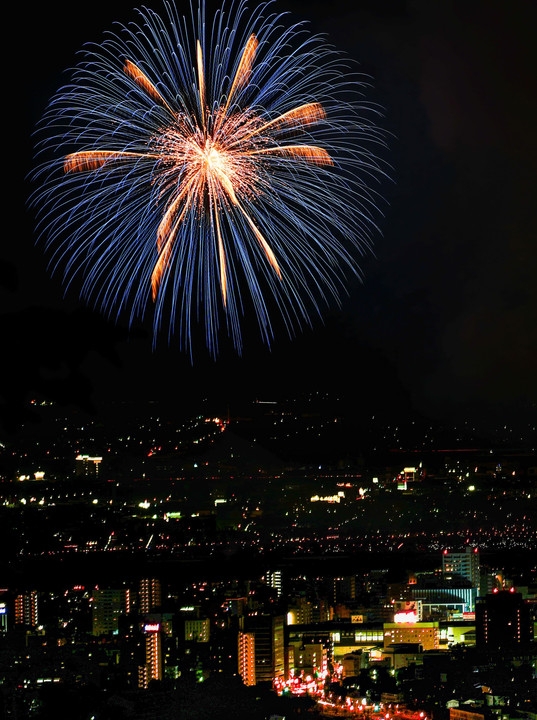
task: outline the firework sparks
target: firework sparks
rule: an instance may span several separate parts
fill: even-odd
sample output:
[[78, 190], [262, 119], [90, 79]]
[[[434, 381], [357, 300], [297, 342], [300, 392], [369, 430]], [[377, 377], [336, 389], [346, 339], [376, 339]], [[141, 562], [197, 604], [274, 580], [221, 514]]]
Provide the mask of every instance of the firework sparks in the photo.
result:
[[[245, 6], [240, 2], [232, 11], [229, 25], [221, 12], [216, 15], [208, 43], [204, 7], [191, 25], [167, 5], [167, 19], [144, 9], [144, 33], [128, 28], [91, 51], [74, 73], [73, 82], [54, 98], [45, 117], [45, 147], [52, 145], [58, 158], [43, 165], [35, 175], [43, 183], [36, 198], [55, 267], [61, 266], [67, 279], [83, 274], [83, 295], [110, 314], [130, 308], [130, 320], [153, 306], [155, 336], [167, 314], [172, 332], [178, 324], [183, 347], [189, 347], [193, 322], [204, 322], [207, 346], [216, 354], [222, 317], [239, 352], [242, 344], [240, 319], [250, 296], [264, 340], [272, 340], [269, 300], [272, 296], [291, 333], [319, 309], [319, 301], [338, 300], [346, 272], [357, 272], [356, 255], [367, 247], [375, 212], [374, 196], [365, 181], [383, 174], [372, 150], [383, 137], [367, 117], [375, 111], [355, 95], [361, 85], [348, 75], [338, 54], [297, 25], [283, 29], [276, 14], [265, 19], [260, 8], [251, 18], [244, 36], [238, 30], [244, 23]], [[60, 133], [50, 138], [50, 128], [60, 126]]]

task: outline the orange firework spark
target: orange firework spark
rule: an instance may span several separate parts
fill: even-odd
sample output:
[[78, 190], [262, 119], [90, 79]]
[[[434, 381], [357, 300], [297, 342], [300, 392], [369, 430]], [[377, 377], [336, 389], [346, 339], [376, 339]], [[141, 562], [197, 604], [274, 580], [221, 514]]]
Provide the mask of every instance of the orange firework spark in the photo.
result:
[[[241, 204], [239, 197], [251, 193], [258, 183], [256, 175], [256, 164], [251, 160], [254, 155], [284, 155], [323, 165], [332, 165], [333, 161], [327, 151], [319, 147], [299, 144], [287, 145], [275, 144], [269, 133], [270, 129], [286, 126], [296, 128], [322, 120], [326, 116], [320, 103], [307, 103], [286, 112], [267, 123], [245, 111], [233, 110], [232, 102], [234, 95], [248, 84], [258, 45], [256, 37], [252, 33], [245, 46], [226, 101], [211, 114], [206, 106], [202, 46], [197, 41], [197, 69], [200, 103], [201, 124], [193, 128], [179, 114], [176, 121], [159, 139], [161, 154], [146, 153], [94, 151], [69, 154], [64, 165], [66, 172], [93, 170], [109, 162], [149, 157], [161, 159], [168, 175], [179, 178], [176, 193], [166, 208], [156, 236], [159, 253], [151, 278], [153, 300], [157, 295], [161, 280], [169, 262], [177, 226], [184, 219], [189, 207], [196, 204], [202, 209], [207, 203], [215, 219], [219, 258], [221, 291], [225, 306], [227, 298], [226, 254], [220, 228], [219, 211], [223, 203], [231, 203], [241, 212], [264, 251], [267, 259], [281, 280], [281, 272], [275, 254], [254, 221]], [[172, 115], [176, 115], [152, 83], [135, 64], [127, 60], [124, 69], [150, 97], [163, 105]]]

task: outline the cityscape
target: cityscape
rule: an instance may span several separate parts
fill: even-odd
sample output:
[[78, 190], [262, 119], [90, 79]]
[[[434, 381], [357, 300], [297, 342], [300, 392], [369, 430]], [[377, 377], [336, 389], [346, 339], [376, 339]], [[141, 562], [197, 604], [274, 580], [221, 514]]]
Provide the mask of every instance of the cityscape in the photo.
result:
[[400, 426], [367, 419], [369, 434], [362, 434], [359, 454], [349, 455], [348, 437], [359, 431], [338, 397], [314, 392], [301, 397], [252, 401], [220, 415], [204, 413], [177, 422], [153, 405], [118, 403], [106, 413], [115, 419], [107, 426], [80, 411], [69, 413], [53, 402], [33, 400], [30, 404], [46, 421], [37, 428], [30, 426], [31, 444], [23, 431], [2, 444], [1, 502], [4, 586], [0, 589], [2, 703], [5, 717], [138, 718], [327, 717], [473, 720], [532, 717], [536, 704], [537, 565], [534, 551], [537, 526], [537, 470], [534, 426], [498, 429], [487, 442], [472, 424], [424, 428], [417, 417]]
[[10, 66], [9, 108], [17, 111], [16, 162], [5, 166], [17, 195], [6, 226], [0, 264], [1, 356], [0, 423], [0, 720], [537, 720], [537, 273], [535, 195], [535, 2], [478, 0], [463, 4], [430, 0], [276, 0], [266, 3], [177, 0], [153, 3], [95, 0], [88, 9], [59, 1], [13, 7], [21, 51]]

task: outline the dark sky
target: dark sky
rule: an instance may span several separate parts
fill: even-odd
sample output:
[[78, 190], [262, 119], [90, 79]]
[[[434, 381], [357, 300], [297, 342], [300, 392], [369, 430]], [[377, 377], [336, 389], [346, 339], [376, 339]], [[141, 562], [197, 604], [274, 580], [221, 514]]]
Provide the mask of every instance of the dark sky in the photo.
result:
[[13, 105], [22, 116], [22, 149], [16, 164], [17, 192], [13, 226], [6, 222], [2, 258], [3, 414], [9, 430], [16, 428], [28, 399], [35, 395], [97, 411], [106, 397], [160, 399], [181, 409], [194, 408], [202, 397], [228, 403], [236, 397], [259, 397], [312, 390], [335, 390], [352, 398], [363, 411], [406, 407], [437, 418], [462, 417], [467, 413], [515, 415], [534, 412], [537, 399], [537, 249], [535, 187], [536, 183], [535, 3], [529, 0], [453, 2], [418, 0], [411, 2], [278, 2], [276, 7], [310, 21], [313, 30], [327, 33], [332, 43], [358, 61], [375, 82], [369, 98], [385, 108], [384, 128], [393, 135], [387, 155], [394, 178], [380, 189], [387, 200], [373, 255], [363, 260], [364, 283], [352, 282], [342, 308], [325, 313], [325, 321], [291, 341], [281, 336], [270, 351], [248, 336], [242, 359], [226, 349], [215, 362], [201, 349], [194, 360], [163, 344], [153, 352], [151, 334], [141, 327], [130, 334], [125, 326], [115, 327], [83, 306], [72, 291], [64, 298], [58, 280], [49, 278], [42, 250], [34, 246], [33, 217], [24, 207], [29, 188], [23, 177], [31, 168], [31, 133], [48, 100], [62, 82], [62, 71], [75, 63], [75, 53], [87, 41], [98, 40], [115, 20], [127, 21], [135, 16], [128, 3], [96, 1], [80, 10], [70, 3], [43, 4], [32, 10], [21, 4], [15, 27], [21, 38]]

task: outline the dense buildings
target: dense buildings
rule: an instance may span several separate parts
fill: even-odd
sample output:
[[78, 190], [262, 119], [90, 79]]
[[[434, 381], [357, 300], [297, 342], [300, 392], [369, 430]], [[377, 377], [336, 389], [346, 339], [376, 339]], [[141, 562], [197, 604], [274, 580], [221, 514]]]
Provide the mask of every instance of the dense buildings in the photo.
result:
[[304, 425], [319, 441], [344, 421], [285, 411], [270, 403], [255, 422], [200, 415], [180, 429], [171, 423], [132, 426], [113, 442], [98, 428], [66, 428], [31, 453], [11, 446], [7, 473], [1, 478], [0, 531], [7, 538], [0, 608], [0, 671], [4, 679], [0, 695], [14, 720], [51, 713], [51, 698], [94, 691], [91, 713], [98, 720], [123, 707], [137, 717], [164, 717], [190, 698], [200, 708], [201, 698], [216, 692], [224, 708], [226, 693], [238, 702], [253, 697], [252, 720], [257, 720], [255, 698], [284, 703], [265, 713], [294, 717], [288, 700], [314, 704], [318, 712], [353, 717], [362, 711], [378, 719], [391, 701], [406, 706], [407, 720], [418, 720], [420, 712], [446, 720], [453, 709], [513, 708], [532, 713], [535, 705], [537, 576], [534, 554], [537, 492], [533, 456], [491, 449], [418, 453], [373, 453], [356, 461], [287, 463], [261, 451], [252, 437], [273, 437], [275, 446]]

